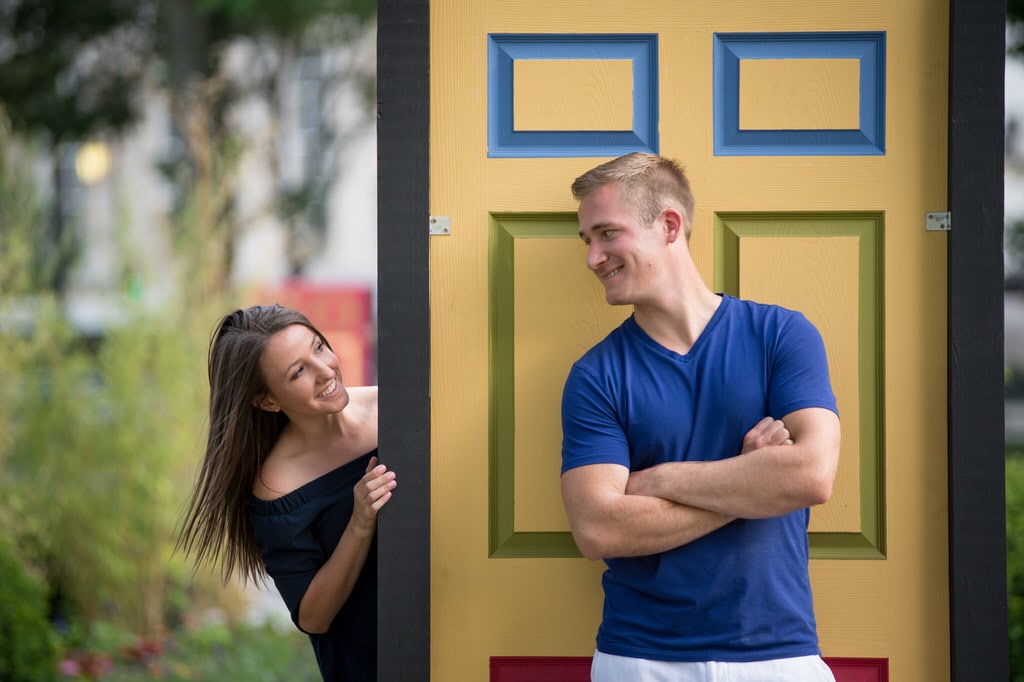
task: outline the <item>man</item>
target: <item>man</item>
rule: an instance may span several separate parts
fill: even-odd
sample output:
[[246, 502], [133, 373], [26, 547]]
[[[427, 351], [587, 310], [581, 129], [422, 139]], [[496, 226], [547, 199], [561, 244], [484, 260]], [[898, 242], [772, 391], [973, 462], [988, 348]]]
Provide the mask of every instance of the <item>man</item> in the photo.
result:
[[687, 247], [695, 207], [688, 181], [677, 163], [652, 154], [633, 153], [598, 166], [574, 181], [581, 237], [588, 248], [587, 265], [602, 282], [610, 305], [634, 305], [633, 315], [575, 363], [566, 382], [562, 407], [563, 433], [562, 495], [574, 537], [585, 557], [606, 561], [604, 610], [592, 670], [594, 682], [653, 680], [754, 680], [758, 682], [835, 679], [820, 657], [807, 568], [807, 508], [829, 500], [838, 461], [840, 429], [821, 336], [801, 313], [712, 293], [697, 271]]

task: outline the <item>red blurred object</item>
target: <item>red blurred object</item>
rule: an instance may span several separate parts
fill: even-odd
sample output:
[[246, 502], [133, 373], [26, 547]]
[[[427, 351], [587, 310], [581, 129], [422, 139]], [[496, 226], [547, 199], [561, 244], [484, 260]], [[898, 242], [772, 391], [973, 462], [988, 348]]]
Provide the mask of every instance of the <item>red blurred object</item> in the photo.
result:
[[332, 348], [340, 360], [345, 384], [349, 387], [376, 383], [375, 350], [375, 329], [373, 321], [371, 291], [368, 287], [353, 285], [329, 285], [309, 283], [300, 279], [286, 280], [280, 287], [264, 291], [262, 303], [276, 303], [301, 311], [325, 335]]

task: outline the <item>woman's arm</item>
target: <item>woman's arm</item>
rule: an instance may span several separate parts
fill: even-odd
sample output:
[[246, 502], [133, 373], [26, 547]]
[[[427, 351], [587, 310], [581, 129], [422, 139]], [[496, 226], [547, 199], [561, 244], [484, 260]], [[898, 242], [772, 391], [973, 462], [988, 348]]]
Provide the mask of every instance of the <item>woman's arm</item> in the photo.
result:
[[330, 557], [314, 577], [301, 600], [298, 613], [298, 625], [306, 632], [314, 634], [324, 633], [348, 598], [365, 562], [376, 528], [378, 511], [391, 499], [393, 490], [397, 484], [394, 472], [389, 471], [373, 456], [367, 466], [365, 475], [354, 488], [354, 500], [352, 517]]

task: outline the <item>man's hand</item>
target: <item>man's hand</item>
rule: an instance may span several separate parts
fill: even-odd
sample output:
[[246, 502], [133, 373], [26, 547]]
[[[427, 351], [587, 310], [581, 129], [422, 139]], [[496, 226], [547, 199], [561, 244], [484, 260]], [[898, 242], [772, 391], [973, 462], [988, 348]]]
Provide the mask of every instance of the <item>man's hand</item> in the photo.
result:
[[754, 426], [744, 437], [740, 454], [745, 454], [764, 447], [782, 445], [793, 445], [790, 432], [782, 420], [769, 417], [765, 417]]

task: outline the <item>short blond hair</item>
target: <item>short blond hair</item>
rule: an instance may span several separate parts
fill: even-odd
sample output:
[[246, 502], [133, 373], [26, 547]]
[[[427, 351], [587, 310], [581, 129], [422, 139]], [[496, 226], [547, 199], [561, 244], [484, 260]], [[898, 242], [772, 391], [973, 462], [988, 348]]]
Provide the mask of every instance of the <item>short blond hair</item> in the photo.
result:
[[579, 176], [572, 184], [572, 195], [579, 201], [602, 186], [614, 182], [620, 185], [624, 197], [638, 220], [646, 225], [654, 221], [664, 208], [670, 207], [680, 211], [684, 220], [686, 237], [688, 238], [692, 229], [695, 201], [689, 182], [682, 168], [677, 162], [654, 154], [643, 152], [633, 152], [602, 164]]

